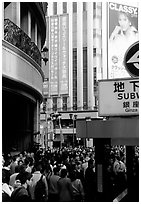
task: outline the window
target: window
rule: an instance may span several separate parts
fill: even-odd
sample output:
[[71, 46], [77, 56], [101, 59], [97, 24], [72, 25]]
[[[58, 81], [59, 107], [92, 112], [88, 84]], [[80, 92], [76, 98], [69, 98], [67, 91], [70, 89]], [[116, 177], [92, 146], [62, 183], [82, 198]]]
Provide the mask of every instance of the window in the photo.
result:
[[77, 110], [77, 48], [74, 48], [73, 51], [73, 109], [76, 110]]
[[77, 13], [77, 2], [73, 2], [73, 13]]
[[54, 15], [57, 15], [57, 2], [54, 2], [53, 5], [53, 11]]
[[83, 11], [86, 11], [86, 2], [83, 2]]
[[63, 2], [63, 13], [67, 13], [67, 2]]
[[67, 97], [63, 97], [63, 110], [66, 111], [67, 109]]
[[83, 108], [86, 109], [87, 109], [87, 47], [84, 47], [83, 50]]
[[26, 5], [27, 4], [21, 3], [21, 28], [28, 36], [28, 9]]
[[57, 111], [57, 97], [53, 97], [53, 111]]

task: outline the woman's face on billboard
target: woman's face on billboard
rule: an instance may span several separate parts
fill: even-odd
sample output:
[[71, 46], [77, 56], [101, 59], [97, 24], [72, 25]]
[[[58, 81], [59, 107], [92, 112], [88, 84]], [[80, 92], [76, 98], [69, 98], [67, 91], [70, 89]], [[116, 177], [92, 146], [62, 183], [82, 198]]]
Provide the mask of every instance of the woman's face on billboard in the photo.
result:
[[128, 27], [129, 28], [131, 23], [126, 15], [127, 14], [121, 13], [120, 12], [118, 19], [118, 21], [122, 31], [127, 31]]

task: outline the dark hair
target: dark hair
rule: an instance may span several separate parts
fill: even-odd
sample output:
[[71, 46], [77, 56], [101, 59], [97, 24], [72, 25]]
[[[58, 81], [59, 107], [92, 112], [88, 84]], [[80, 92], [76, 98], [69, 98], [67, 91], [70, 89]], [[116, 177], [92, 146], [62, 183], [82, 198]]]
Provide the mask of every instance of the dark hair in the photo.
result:
[[54, 169], [53, 167], [53, 171], [55, 175], [60, 171], [60, 168], [59, 167], [55, 167]]
[[94, 161], [95, 160], [91, 159], [88, 161], [88, 167], [91, 167], [93, 165]]
[[24, 171], [26, 172], [22, 172], [20, 173], [16, 176], [16, 180], [20, 180], [21, 184], [25, 184], [27, 180], [30, 180], [32, 176], [32, 174], [28, 172]]
[[20, 159], [18, 162], [18, 165], [20, 165], [20, 162], [24, 163], [23, 160]]
[[28, 158], [25, 158], [24, 161], [25, 165], [28, 165], [30, 163]]
[[74, 169], [70, 174], [70, 178], [72, 182], [76, 180], [77, 176], [76, 178], [76, 171]]
[[2, 169], [2, 182], [5, 183], [9, 184], [10, 178], [10, 171], [5, 169]]
[[65, 169], [61, 169], [61, 178], [64, 178], [67, 174], [67, 170]]
[[7, 158], [5, 159], [4, 157], [5, 161], [4, 166], [8, 167], [11, 163], [11, 158]]

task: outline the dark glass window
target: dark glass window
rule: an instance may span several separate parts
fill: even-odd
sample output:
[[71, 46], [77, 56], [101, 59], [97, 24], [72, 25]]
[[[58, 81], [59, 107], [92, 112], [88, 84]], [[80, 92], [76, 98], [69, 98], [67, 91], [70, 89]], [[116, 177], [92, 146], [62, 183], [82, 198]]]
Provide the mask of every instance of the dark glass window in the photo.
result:
[[86, 2], [83, 2], [83, 11], [86, 11]]
[[67, 2], [63, 2], [63, 13], [67, 13]]
[[77, 50], [75, 47], [73, 50], [73, 109], [76, 110], [77, 110]]
[[57, 2], [54, 2], [53, 5], [53, 11], [54, 15], [57, 15]]
[[57, 97], [53, 97], [53, 111], [57, 111]]
[[77, 13], [77, 2], [73, 2], [73, 13]]
[[63, 111], [66, 111], [67, 109], [67, 97], [63, 97]]
[[87, 47], [83, 48], [83, 108], [86, 109], [87, 109]]

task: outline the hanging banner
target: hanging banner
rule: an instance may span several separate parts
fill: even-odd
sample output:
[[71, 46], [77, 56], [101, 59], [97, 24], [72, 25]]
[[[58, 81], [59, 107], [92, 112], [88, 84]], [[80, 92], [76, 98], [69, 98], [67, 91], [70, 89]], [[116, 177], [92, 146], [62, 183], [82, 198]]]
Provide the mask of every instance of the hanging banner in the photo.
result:
[[104, 80], [99, 80], [99, 107], [98, 112], [99, 110], [99, 116], [112, 116], [131, 115], [139, 115], [139, 78], [133, 78], [135, 79], [127, 78], [126, 79]]
[[60, 59], [59, 74], [59, 93], [60, 95], [64, 94], [68, 94], [69, 92], [69, 53], [68, 55], [69, 51], [69, 23], [68, 14], [65, 14], [60, 16], [60, 53], [59, 51], [60, 55], [59, 61]]
[[124, 56], [127, 50], [131, 45], [139, 40], [138, 27], [138, 7], [136, 7], [137, 3], [135, 2], [129, 4], [131, 5], [125, 5], [118, 3], [109, 2], [108, 5], [108, 77], [109, 79], [131, 77], [125, 68], [124, 63]]
[[58, 95], [58, 82], [59, 78], [58, 74], [59, 68], [59, 17], [57, 16], [51, 16], [50, 19], [50, 49], [49, 48], [50, 56], [50, 66], [49, 70], [50, 74], [49, 81], [50, 79], [50, 95]]

